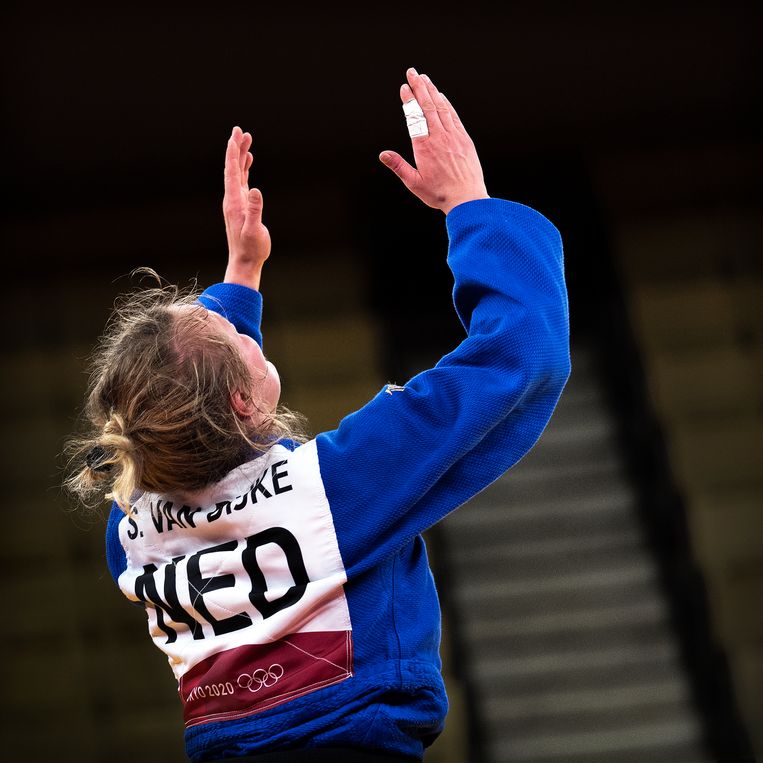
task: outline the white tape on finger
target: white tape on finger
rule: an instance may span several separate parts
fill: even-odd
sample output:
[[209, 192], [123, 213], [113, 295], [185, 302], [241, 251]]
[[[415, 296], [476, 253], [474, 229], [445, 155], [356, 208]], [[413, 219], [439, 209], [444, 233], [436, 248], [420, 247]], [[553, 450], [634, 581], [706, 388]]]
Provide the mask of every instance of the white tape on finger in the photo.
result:
[[403, 109], [406, 119], [409, 134], [411, 138], [427, 136], [429, 133], [425, 116], [418, 102], [414, 99], [403, 104]]

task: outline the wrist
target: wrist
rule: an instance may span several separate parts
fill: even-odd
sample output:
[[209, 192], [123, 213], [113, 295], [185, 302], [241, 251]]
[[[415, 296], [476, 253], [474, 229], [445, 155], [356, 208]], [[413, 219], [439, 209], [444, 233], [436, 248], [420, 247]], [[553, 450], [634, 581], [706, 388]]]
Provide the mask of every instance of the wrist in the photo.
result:
[[224, 283], [232, 283], [248, 287], [258, 291], [260, 290], [261, 273], [264, 263], [243, 265], [229, 262], [225, 272], [224, 279]]
[[452, 199], [448, 199], [440, 208], [446, 216], [455, 206], [471, 201], [492, 198], [487, 194], [486, 190], [463, 195]]

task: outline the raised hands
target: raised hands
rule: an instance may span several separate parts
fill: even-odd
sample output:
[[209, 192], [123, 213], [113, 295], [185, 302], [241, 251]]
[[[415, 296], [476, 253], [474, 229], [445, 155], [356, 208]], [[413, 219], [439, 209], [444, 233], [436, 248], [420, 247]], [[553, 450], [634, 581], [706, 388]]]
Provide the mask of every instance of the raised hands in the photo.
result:
[[[415, 165], [410, 164], [394, 151], [387, 150], [380, 153], [380, 160], [394, 172], [411, 192], [429, 206], [447, 213], [458, 204], [475, 199], [489, 198], [477, 152], [454, 108], [426, 75], [420, 75], [412, 68], [406, 72], [407, 83], [400, 87], [401, 101], [405, 104], [415, 99], [422, 109], [429, 134], [411, 138]], [[248, 188], [249, 172], [253, 159], [251, 152], [252, 136], [235, 126], [227, 145], [225, 163], [225, 189], [223, 208], [229, 252], [225, 281], [240, 284], [259, 289], [262, 266], [272, 251], [269, 231], [262, 222], [263, 198], [259, 188]]]
[[258, 188], [249, 189], [248, 179], [253, 157], [249, 150], [252, 143], [252, 136], [235, 126], [227, 145], [225, 161], [223, 211], [229, 250], [228, 264], [225, 275], [225, 282], [237, 283], [259, 290], [262, 266], [271, 253], [271, 241], [269, 232], [262, 222], [263, 197]]
[[408, 83], [401, 86], [400, 93], [401, 100], [404, 104], [414, 99], [419, 103], [427, 123], [428, 135], [411, 138], [415, 163], [415, 168], [395, 152], [387, 150], [380, 154], [379, 159], [396, 174], [408, 189], [428, 206], [442, 210], [446, 215], [454, 206], [467, 201], [489, 197], [485, 185], [481, 165], [474, 145], [454, 109], [446, 97], [439, 92], [427, 75], [420, 75], [412, 68], [406, 72]]

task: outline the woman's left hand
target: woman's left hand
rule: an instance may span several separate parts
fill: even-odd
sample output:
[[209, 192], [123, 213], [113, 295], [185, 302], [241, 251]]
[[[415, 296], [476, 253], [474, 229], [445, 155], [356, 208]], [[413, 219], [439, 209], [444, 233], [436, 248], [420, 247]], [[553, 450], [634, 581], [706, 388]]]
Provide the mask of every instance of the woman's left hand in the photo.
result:
[[236, 283], [259, 290], [261, 270], [271, 251], [271, 241], [268, 229], [262, 222], [263, 199], [260, 190], [256, 188], [249, 189], [248, 180], [253, 157], [249, 150], [252, 143], [251, 133], [243, 133], [237, 125], [233, 130], [227, 146], [225, 162], [223, 211], [229, 250], [228, 264], [225, 275], [225, 282]]

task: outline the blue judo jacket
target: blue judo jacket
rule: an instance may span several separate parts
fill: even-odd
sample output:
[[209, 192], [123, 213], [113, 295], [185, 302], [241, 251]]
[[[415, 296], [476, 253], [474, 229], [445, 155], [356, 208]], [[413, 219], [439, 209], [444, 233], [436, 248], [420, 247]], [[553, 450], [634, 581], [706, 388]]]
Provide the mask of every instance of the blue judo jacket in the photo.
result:
[[[458, 205], [445, 217], [449, 238], [448, 262], [455, 279], [453, 300], [467, 337], [437, 364], [398, 387], [386, 386], [365, 406], [343, 419], [337, 428], [299, 446], [283, 442], [231, 472], [191, 506], [174, 496], [142, 494], [128, 516], [113, 506], [107, 529], [107, 562], [124, 595], [146, 608], [150, 635], [166, 655], [176, 678], [185, 716], [187, 753], [193, 762], [292, 748], [349, 747], [420, 757], [442, 729], [447, 708], [439, 654], [441, 613], [421, 533], [495, 480], [527, 453], [545, 428], [569, 375], [569, 324], [560, 234], [546, 218], [524, 205], [487, 198]], [[199, 300], [260, 343], [260, 293], [236, 284], [215, 284]]]

